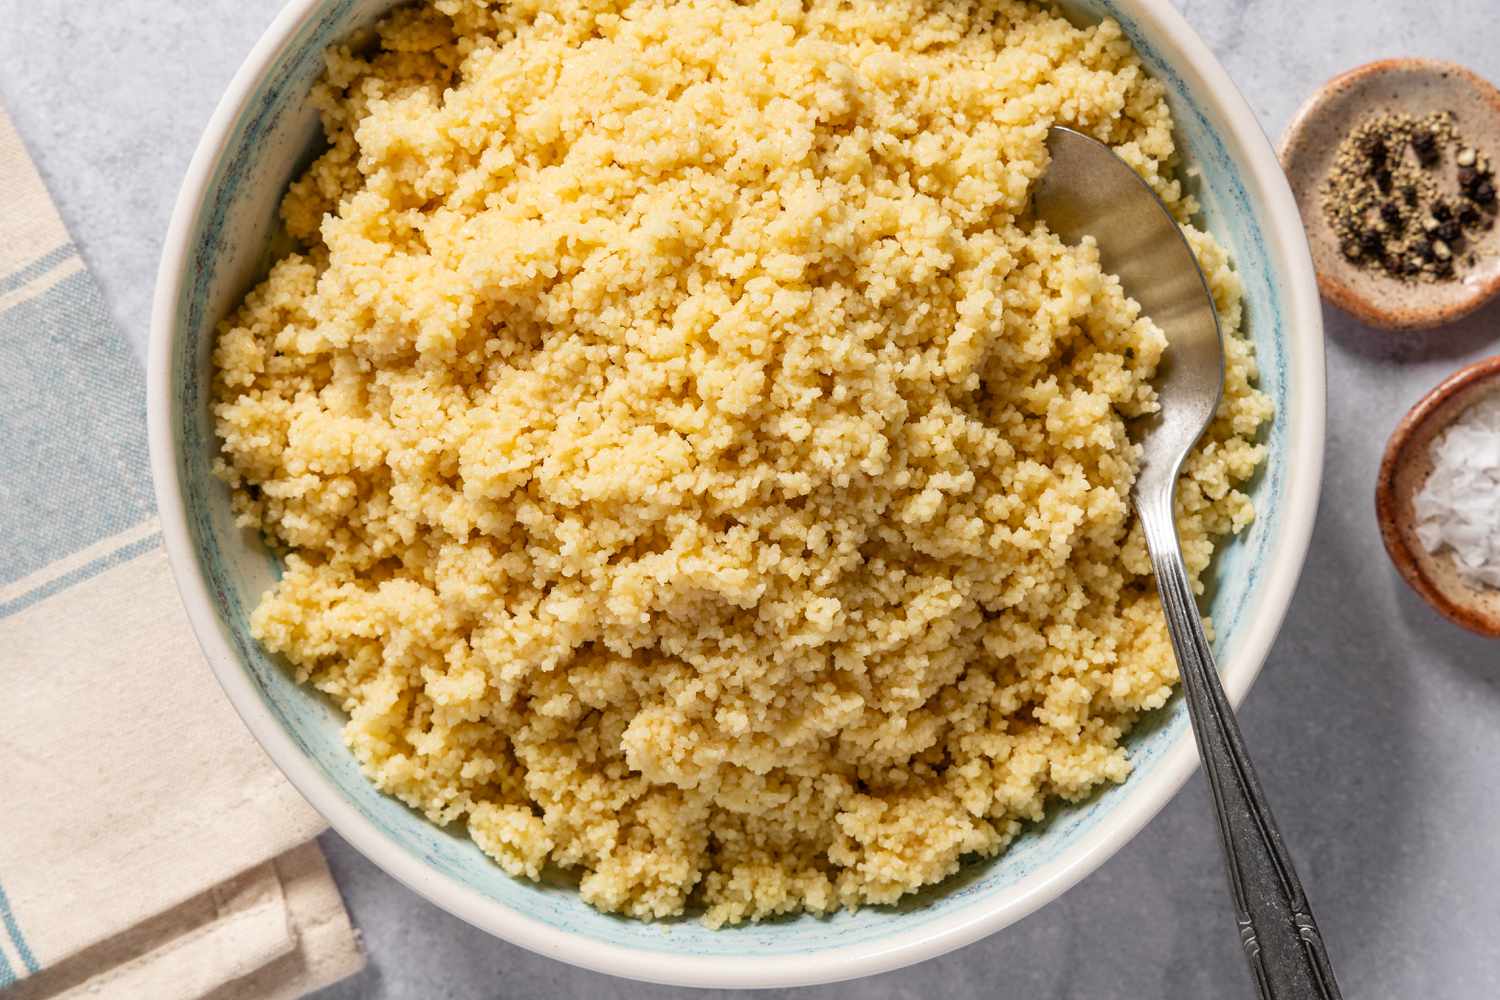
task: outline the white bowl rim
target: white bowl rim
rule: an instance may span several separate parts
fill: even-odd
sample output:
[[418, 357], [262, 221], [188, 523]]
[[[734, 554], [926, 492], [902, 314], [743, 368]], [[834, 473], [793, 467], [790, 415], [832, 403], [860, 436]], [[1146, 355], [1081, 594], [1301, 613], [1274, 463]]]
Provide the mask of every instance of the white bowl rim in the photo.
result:
[[[1058, 897], [1128, 843], [1181, 788], [1198, 764], [1196, 744], [1184, 734], [1165, 752], [1145, 780], [1071, 847], [1012, 887], [906, 934], [803, 954], [768, 956], [679, 955], [638, 950], [547, 925], [425, 865], [385, 837], [300, 750], [264, 701], [219, 627], [212, 593], [191, 540], [174, 443], [176, 396], [170, 391], [175, 308], [191, 261], [191, 243], [211, 179], [235, 121], [279, 53], [325, 0], [289, 0], [236, 72], [195, 151], [171, 217], [154, 294], [148, 354], [148, 435], [158, 511], [170, 563], [187, 615], [212, 670], [247, 728], [296, 788], [339, 834], [374, 864], [429, 901], [482, 930], [533, 952], [598, 972], [661, 984], [710, 988], [779, 988], [834, 982], [890, 971], [950, 952], [1008, 926]], [[1283, 540], [1266, 568], [1256, 615], [1241, 625], [1238, 654], [1222, 673], [1229, 701], [1238, 707], [1261, 668], [1289, 607], [1309, 546], [1320, 493], [1325, 435], [1325, 383], [1321, 309], [1310, 253], [1295, 201], [1271, 145], [1249, 105], [1203, 41], [1168, 0], [1119, 0], [1175, 52], [1174, 66], [1193, 72], [1244, 152], [1247, 190], [1264, 209], [1268, 247], [1288, 264], [1284, 312], [1292, 392], [1301, 419], [1289, 427], [1286, 448], [1299, 459], [1288, 465], [1280, 512]]]

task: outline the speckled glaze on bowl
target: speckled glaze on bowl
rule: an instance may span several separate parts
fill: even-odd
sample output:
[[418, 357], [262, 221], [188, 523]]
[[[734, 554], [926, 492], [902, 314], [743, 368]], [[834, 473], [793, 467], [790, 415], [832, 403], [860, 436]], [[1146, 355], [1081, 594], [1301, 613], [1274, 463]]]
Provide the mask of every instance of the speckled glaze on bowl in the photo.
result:
[[[320, 71], [324, 47], [371, 23], [391, 0], [292, 0], [249, 56], [212, 119], [190, 169], [168, 233], [155, 299], [149, 362], [149, 415], [153, 470], [164, 535], [186, 609], [212, 668], [250, 730], [303, 794], [349, 842], [393, 876], [461, 918], [538, 953], [607, 973], [666, 983], [719, 987], [773, 987], [833, 981], [885, 971], [941, 954], [1012, 923], [1059, 895], [1130, 840], [1181, 786], [1197, 761], [1180, 697], [1138, 727], [1129, 740], [1136, 771], [1128, 781], [1076, 805], [1058, 807], [996, 860], [971, 862], [949, 881], [898, 906], [710, 931], [691, 919], [649, 925], [599, 913], [582, 903], [570, 887], [514, 880], [487, 859], [459, 830], [441, 830], [369, 785], [338, 738], [342, 719], [328, 703], [298, 685], [249, 636], [246, 617], [277, 571], [256, 537], [233, 526], [226, 489], [210, 473], [216, 446], [209, 413], [210, 357], [214, 328], [267, 266], [279, 197], [318, 141], [317, 115], [304, 98]], [[1245, 282], [1248, 323], [1277, 416], [1267, 438], [1269, 460], [1253, 491], [1261, 516], [1246, 535], [1222, 551], [1211, 594], [1221, 668], [1231, 701], [1243, 699], [1280, 625], [1303, 563], [1317, 502], [1324, 441], [1324, 381], [1321, 313], [1306, 241], [1285, 178], [1251, 111], [1206, 48], [1167, 0], [1070, 0], [1066, 10], [1080, 18], [1115, 17], [1169, 91], [1209, 226], [1230, 249]], [[1234, 933], [1228, 905], [1220, 933]]]
[[1414, 500], [1434, 468], [1429, 451], [1433, 440], [1467, 409], [1491, 394], [1500, 394], [1500, 355], [1479, 361], [1456, 372], [1419, 401], [1402, 420], [1389, 439], [1378, 474], [1375, 501], [1377, 519], [1388, 554], [1406, 582], [1436, 610], [1451, 621], [1483, 636], [1500, 639], [1500, 591], [1472, 587], [1463, 580], [1450, 554], [1429, 554], [1416, 536]]

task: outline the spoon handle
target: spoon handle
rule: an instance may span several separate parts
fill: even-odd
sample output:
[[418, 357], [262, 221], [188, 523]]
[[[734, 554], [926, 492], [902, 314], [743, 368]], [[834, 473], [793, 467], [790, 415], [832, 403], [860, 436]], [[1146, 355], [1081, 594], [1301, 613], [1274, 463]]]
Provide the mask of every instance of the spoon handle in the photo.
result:
[[1262, 997], [1268, 1000], [1339, 1000], [1340, 994], [1318, 927], [1248, 756], [1232, 709], [1222, 688], [1181, 555], [1169, 492], [1164, 500], [1137, 503], [1182, 678], [1197, 744], [1213, 797], [1242, 942]]

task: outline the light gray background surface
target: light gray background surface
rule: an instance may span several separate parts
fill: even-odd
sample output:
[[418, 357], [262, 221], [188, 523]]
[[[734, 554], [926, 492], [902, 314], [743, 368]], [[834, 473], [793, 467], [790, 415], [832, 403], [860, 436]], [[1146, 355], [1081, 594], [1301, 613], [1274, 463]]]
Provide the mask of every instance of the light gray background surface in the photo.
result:
[[[1452, 329], [1401, 338], [1369, 331], [1328, 310], [1329, 396], [1327, 473], [1313, 547], [1289, 621], [1242, 713], [1243, 727], [1313, 900], [1348, 998], [1500, 998], [1500, 647], [1448, 626], [1404, 587], [1383, 554], [1371, 509], [1373, 480], [1385, 438], [1407, 406], [1467, 359], [1500, 351], [1500, 307]], [[143, 353], [157, 257], [173, 200], [198, 136], [233, 71], [280, 6], [279, 0], [0, 0], [0, 92], [127, 337]], [[1199, 775], [1127, 848], [1063, 898], [1019, 924], [954, 954], [860, 983], [777, 993], [805, 1000], [839, 998], [1195, 998], [1252, 996], [1226, 899], [1206, 785]], [[1225, 64], [1273, 137], [1321, 81], [1361, 62], [1391, 55], [1445, 56], [1500, 80], [1500, 3], [1495, 0], [1175, 0]], [[537, 957], [475, 930], [422, 901], [328, 833], [322, 843], [371, 956], [368, 971], [318, 998], [667, 998], [694, 993], [617, 981]]]

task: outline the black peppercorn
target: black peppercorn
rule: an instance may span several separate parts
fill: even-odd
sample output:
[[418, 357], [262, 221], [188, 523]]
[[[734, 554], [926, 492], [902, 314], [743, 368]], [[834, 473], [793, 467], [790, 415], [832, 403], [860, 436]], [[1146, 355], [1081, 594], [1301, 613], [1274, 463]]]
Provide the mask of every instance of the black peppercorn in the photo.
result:
[[1425, 164], [1430, 164], [1438, 158], [1438, 152], [1436, 136], [1430, 131], [1425, 130], [1414, 133], [1411, 139], [1411, 145], [1419, 160]]
[[1482, 205], [1492, 204], [1496, 198], [1496, 192], [1493, 182], [1486, 177], [1476, 185], [1471, 193], [1472, 200]]
[[1481, 220], [1480, 214], [1473, 204], [1465, 204], [1460, 210], [1459, 217], [1459, 221], [1461, 225], [1467, 228], [1472, 228], [1478, 225]]
[[1458, 220], [1449, 220], [1438, 227], [1434, 234], [1436, 238], [1451, 244], [1461, 242], [1463, 235], [1462, 227]]
[[1411, 245], [1411, 251], [1422, 260], [1429, 261], [1433, 260], [1435, 256], [1431, 242], [1427, 240], [1421, 240]]
[[1399, 207], [1393, 202], [1387, 202], [1382, 205], [1380, 211], [1381, 219], [1392, 229], [1398, 229], [1401, 225], [1403, 217]]
[[1474, 167], [1470, 166], [1466, 167], [1460, 167], [1457, 172], [1457, 180], [1460, 187], [1466, 191], [1471, 190], [1479, 181], [1480, 175]]
[[1391, 191], [1393, 179], [1391, 169], [1383, 167], [1375, 172], [1374, 177], [1377, 187], [1382, 194], [1387, 194]]
[[1432, 217], [1440, 222], [1446, 221], [1452, 218], [1452, 209], [1450, 205], [1443, 200], [1434, 201], [1430, 209], [1430, 213]]
[[1374, 258], [1378, 258], [1383, 254], [1384, 246], [1384, 239], [1378, 231], [1369, 229], [1361, 233], [1359, 238], [1360, 248], [1365, 255]]
[[1387, 162], [1388, 154], [1388, 149], [1383, 139], [1377, 136], [1371, 141], [1367, 150], [1370, 162], [1377, 167], [1382, 166]]
[[1416, 206], [1418, 199], [1418, 193], [1416, 187], [1410, 184], [1403, 186], [1401, 192], [1403, 199], [1408, 206]]

